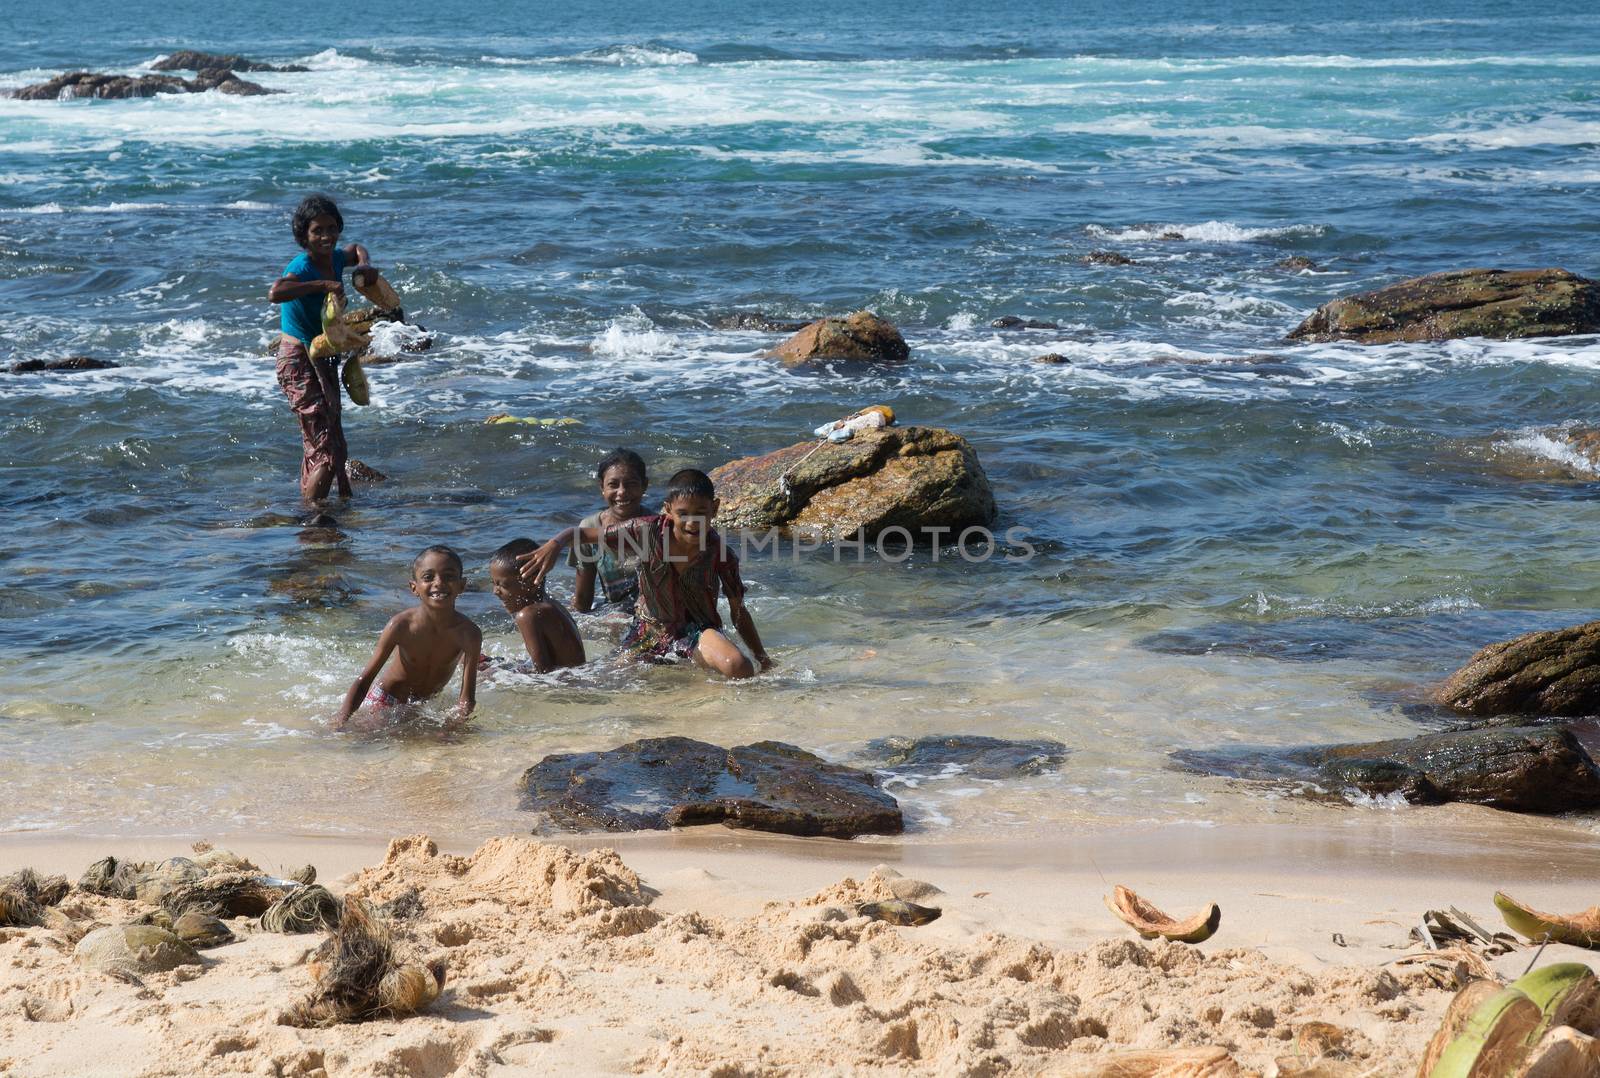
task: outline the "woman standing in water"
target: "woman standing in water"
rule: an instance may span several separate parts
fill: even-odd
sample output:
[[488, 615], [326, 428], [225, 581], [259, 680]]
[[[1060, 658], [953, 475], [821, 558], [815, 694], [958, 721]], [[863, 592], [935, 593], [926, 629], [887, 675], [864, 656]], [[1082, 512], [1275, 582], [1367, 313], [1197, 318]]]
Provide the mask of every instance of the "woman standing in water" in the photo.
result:
[[326, 294], [343, 294], [342, 276], [346, 267], [359, 268], [368, 265], [368, 253], [362, 245], [337, 246], [345, 224], [335, 203], [325, 195], [313, 194], [302, 200], [292, 218], [292, 233], [303, 252], [291, 261], [269, 291], [269, 302], [281, 305], [281, 336], [278, 349], [277, 379], [299, 419], [303, 442], [301, 489], [304, 499], [314, 502], [325, 499], [336, 479], [340, 497], [350, 497], [351, 487], [346, 468], [348, 451], [342, 426], [338, 358], [312, 359], [309, 350], [313, 339], [322, 332], [321, 313]]

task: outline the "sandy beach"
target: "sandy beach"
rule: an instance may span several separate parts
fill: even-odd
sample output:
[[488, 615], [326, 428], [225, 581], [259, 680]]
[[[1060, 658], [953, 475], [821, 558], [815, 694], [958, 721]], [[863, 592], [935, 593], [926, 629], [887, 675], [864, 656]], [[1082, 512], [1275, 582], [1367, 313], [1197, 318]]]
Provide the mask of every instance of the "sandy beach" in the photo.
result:
[[[1589, 904], [1600, 863], [1585, 832], [1474, 810], [1429, 826], [1165, 828], [1087, 833], [1049, 843], [917, 844], [787, 839], [711, 827], [657, 835], [469, 840], [403, 837], [388, 844], [216, 836], [217, 842], [276, 874], [311, 861], [335, 892], [381, 904], [416, 888], [422, 912], [395, 922], [403, 956], [446, 964], [446, 991], [425, 1013], [323, 1029], [288, 1028], [277, 1017], [311, 988], [307, 961], [322, 937], [261, 932], [246, 917], [231, 921], [237, 941], [204, 951], [205, 964], [123, 982], [78, 966], [68, 942], [46, 928], [0, 929], [0, 1071], [24, 1075], [249, 1073], [299, 1075], [592, 1074], [1110, 1074], [1133, 1051], [1195, 1049], [1189, 1067], [1129, 1073], [1409, 1075], [1451, 996], [1422, 965], [1394, 961], [1421, 950], [1406, 934], [1426, 909], [1456, 906], [1493, 930], [1501, 927], [1489, 899], [1501, 887], [1543, 908], [1577, 909]], [[2, 867], [74, 874], [105, 853], [152, 859], [188, 851], [181, 841], [25, 837], [8, 840]], [[1129, 885], [1180, 917], [1214, 899], [1224, 911], [1217, 935], [1201, 945], [1140, 941], [1101, 904], [1112, 883]], [[856, 904], [893, 896], [943, 909], [932, 925], [902, 928], [856, 916]], [[61, 908], [88, 922], [125, 922], [143, 906], [73, 893]], [[1520, 975], [1536, 954], [1524, 947], [1489, 961], [1500, 977]], [[1341, 1030], [1334, 1054], [1304, 1029], [1325, 1022]], [[1552, 945], [1538, 961], [1591, 961], [1591, 953]]]

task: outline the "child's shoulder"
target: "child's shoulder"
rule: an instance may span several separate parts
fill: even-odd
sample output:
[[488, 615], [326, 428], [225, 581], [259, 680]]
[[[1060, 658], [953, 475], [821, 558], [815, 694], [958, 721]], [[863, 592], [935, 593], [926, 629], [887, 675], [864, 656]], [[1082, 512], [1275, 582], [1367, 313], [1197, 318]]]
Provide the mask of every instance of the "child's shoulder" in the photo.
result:
[[473, 637], [481, 637], [481, 629], [467, 616], [457, 611], [453, 627], [456, 632], [463, 633]]

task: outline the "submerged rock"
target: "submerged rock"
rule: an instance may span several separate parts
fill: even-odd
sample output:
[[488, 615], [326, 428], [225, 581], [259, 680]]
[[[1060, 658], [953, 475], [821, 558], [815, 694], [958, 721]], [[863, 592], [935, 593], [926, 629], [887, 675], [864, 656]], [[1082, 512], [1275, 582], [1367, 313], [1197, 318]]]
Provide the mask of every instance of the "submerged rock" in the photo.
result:
[[1046, 353], [1033, 358], [1032, 362], [1037, 364], [1048, 365], [1070, 365], [1073, 361], [1068, 357], [1059, 353]]
[[720, 501], [718, 524], [724, 528], [759, 530], [779, 527], [809, 538], [838, 539], [864, 534], [869, 540], [894, 527], [907, 529], [916, 541], [926, 538], [925, 528], [949, 528], [955, 533], [945, 538], [953, 541], [963, 528], [990, 523], [996, 514], [989, 482], [970, 443], [945, 429], [909, 426], [861, 432], [844, 443], [807, 441], [770, 453], [726, 463], [711, 473]]
[[151, 66], [152, 70], [161, 71], [227, 69], [248, 72], [309, 72], [309, 68], [303, 65], [278, 65], [250, 60], [237, 54], [214, 54], [192, 50], [180, 50], [169, 55]]
[[1057, 329], [1061, 328], [1057, 323], [1030, 319], [1025, 320], [1017, 316], [1007, 315], [994, 319], [989, 325], [993, 328], [1012, 330]]
[[1342, 340], [1367, 344], [1477, 337], [1508, 339], [1600, 332], [1600, 283], [1560, 269], [1523, 270], [1471, 269], [1437, 273], [1404, 281], [1376, 290], [1339, 299], [1321, 306], [1289, 334], [1289, 338], [1316, 342]]
[[871, 741], [867, 746], [868, 759], [899, 774], [929, 776], [955, 772], [971, 778], [996, 779], [1039, 774], [1058, 770], [1071, 751], [1064, 744], [1050, 739], [1016, 741], [977, 735], [948, 735], [916, 738], [892, 736]]
[[85, 356], [73, 356], [48, 360], [40, 359], [25, 360], [12, 364], [9, 368], [10, 373], [15, 374], [47, 372], [71, 372], [114, 369], [120, 367], [117, 363]]
[[1308, 257], [1296, 255], [1284, 258], [1273, 265], [1275, 269], [1288, 272], [1315, 271], [1320, 269], [1317, 263]]
[[147, 98], [163, 94], [200, 93], [214, 90], [231, 95], [254, 96], [278, 92], [239, 78], [231, 70], [214, 68], [200, 71], [192, 81], [170, 75], [125, 76], [84, 72], [69, 72], [48, 81], [14, 90], [10, 96], [23, 100], [68, 100], [80, 98], [115, 99]]
[[541, 812], [556, 827], [578, 830], [629, 831], [713, 823], [785, 834], [847, 838], [863, 834], [898, 834], [904, 826], [896, 799], [879, 789], [875, 777], [867, 772], [827, 762], [792, 745], [769, 741], [728, 749], [682, 737], [645, 738], [606, 752], [548, 756], [522, 775], [520, 808]]
[[1600, 714], [1600, 620], [1575, 626], [1529, 633], [1483, 648], [1445, 682], [1438, 693], [1441, 702], [1461, 712], [1482, 716], [1507, 715], [1579, 716]]
[[897, 328], [887, 321], [868, 311], [858, 311], [845, 317], [828, 317], [810, 323], [768, 353], [790, 368], [834, 360], [877, 362], [902, 362], [909, 358], [909, 349]]
[[1131, 266], [1140, 264], [1135, 260], [1119, 252], [1107, 250], [1095, 250], [1090, 252], [1081, 259], [1084, 263], [1092, 265], [1121, 266]]
[[1521, 812], [1555, 813], [1600, 807], [1600, 771], [1571, 729], [1555, 726], [1518, 726], [1484, 725], [1405, 739], [1285, 750], [1176, 751], [1170, 758], [1182, 770], [1248, 780], [1311, 783], [1334, 790], [1354, 789], [1374, 797], [1398, 794], [1416, 805], [1459, 801]]
[[351, 459], [347, 461], [346, 469], [347, 474], [352, 482], [363, 482], [374, 483], [387, 481], [388, 477], [376, 469], [359, 460]]

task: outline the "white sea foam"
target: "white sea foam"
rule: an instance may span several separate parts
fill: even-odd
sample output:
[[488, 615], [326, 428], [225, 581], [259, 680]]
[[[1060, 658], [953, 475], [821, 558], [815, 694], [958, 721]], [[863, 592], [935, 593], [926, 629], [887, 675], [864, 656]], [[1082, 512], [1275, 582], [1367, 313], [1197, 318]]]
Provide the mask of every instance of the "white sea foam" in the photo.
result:
[[1092, 236], [1117, 241], [1133, 241], [1156, 240], [1176, 233], [1185, 240], [1215, 243], [1246, 243], [1275, 238], [1322, 235], [1326, 230], [1325, 225], [1297, 224], [1282, 226], [1249, 227], [1222, 221], [1211, 220], [1197, 224], [1170, 224], [1128, 227], [1118, 231], [1099, 225], [1089, 225], [1086, 230]]
[[1412, 617], [1464, 612], [1481, 608], [1481, 604], [1468, 594], [1443, 595], [1378, 604], [1349, 602], [1336, 598], [1275, 595], [1259, 590], [1240, 606], [1260, 616], [1314, 614], [1361, 620], [1394, 617]]
[[1501, 445], [1511, 450], [1554, 462], [1581, 475], [1600, 475], [1600, 469], [1593, 458], [1577, 451], [1570, 443], [1560, 440], [1541, 430], [1524, 431], [1506, 440]]
[[1531, 121], [1505, 124], [1478, 130], [1440, 132], [1416, 137], [1407, 141], [1419, 143], [1449, 143], [1484, 149], [1501, 149], [1548, 145], [1600, 145], [1600, 122], [1585, 120], [1564, 116], [1545, 116]]
[[597, 355], [624, 358], [654, 357], [682, 351], [680, 343], [674, 334], [659, 329], [642, 314], [635, 313], [615, 319], [591, 344], [591, 351]]

